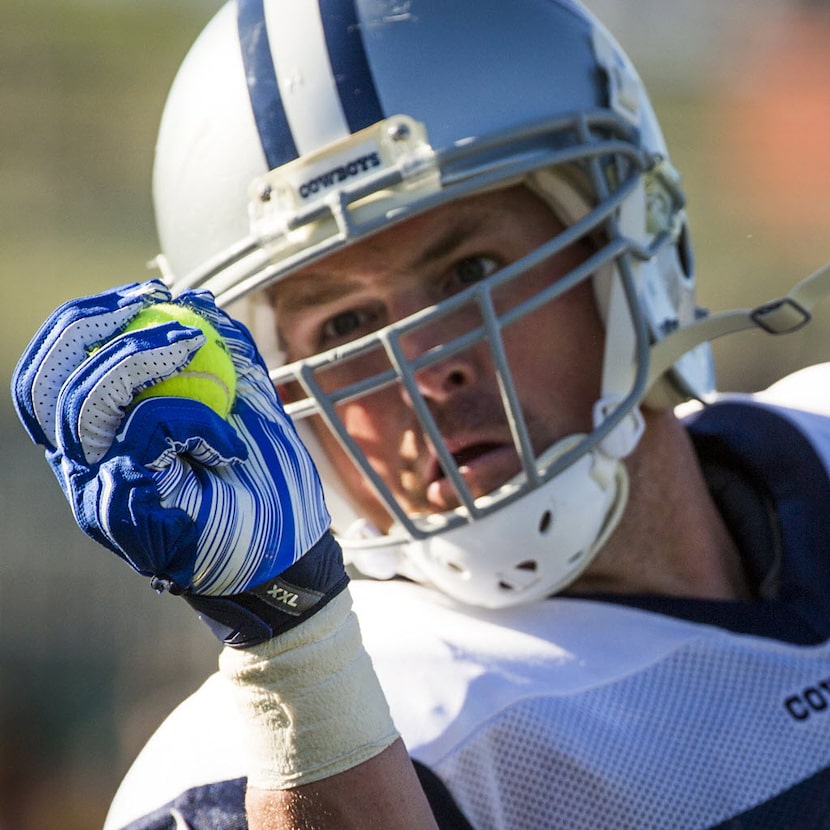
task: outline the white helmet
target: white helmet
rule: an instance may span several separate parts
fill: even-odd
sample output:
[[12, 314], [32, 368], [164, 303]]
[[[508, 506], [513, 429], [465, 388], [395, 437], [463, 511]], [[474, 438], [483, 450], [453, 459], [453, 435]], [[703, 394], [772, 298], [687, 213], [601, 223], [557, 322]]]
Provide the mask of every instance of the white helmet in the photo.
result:
[[[212, 290], [222, 306], [257, 308], [262, 289], [312, 261], [409, 217], [461, 197], [525, 182], [569, 227], [540, 249], [459, 295], [335, 351], [284, 365], [274, 343], [274, 320], [269, 308], [264, 328], [251, 322], [277, 382], [299, 381], [309, 397], [289, 406], [321, 469], [333, 522], [347, 556], [363, 573], [380, 578], [400, 574], [435, 585], [461, 602], [496, 608], [537, 599], [561, 590], [582, 572], [616, 525], [626, 502], [627, 480], [622, 460], [639, 441], [651, 345], [696, 319], [693, 266], [678, 180], [641, 81], [616, 41], [574, 0], [238, 0], [225, 5], [196, 42], [175, 80], [162, 120], [153, 185], [164, 272], [175, 290], [198, 286]], [[597, 251], [537, 302], [541, 303], [582, 281], [591, 280], [606, 332], [602, 387], [591, 434], [567, 436], [535, 457], [499, 334], [508, 321], [494, 312], [488, 292], [581, 237], [593, 238]], [[415, 372], [462, 347], [462, 339], [436, 347], [413, 362], [403, 357], [399, 338], [413, 326], [429, 324], [462, 302], [479, 303], [482, 325], [463, 341], [486, 340], [493, 346], [505, 411], [523, 467], [520, 475], [481, 498], [471, 494], [414, 381]], [[408, 515], [338, 419], [337, 404], [395, 382], [405, 388], [461, 506], [445, 514]], [[383, 534], [362, 516], [302, 419], [318, 414], [363, 472], [394, 521]], [[709, 347], [703, 344], [682, 357], [650, 391], [649, 402], [666, 405], [713, 391], [713, 371]], [[389, 356], [389, 370], [354, 386], [325, 394], [314, 380], [317, 372], [379, 343]]]

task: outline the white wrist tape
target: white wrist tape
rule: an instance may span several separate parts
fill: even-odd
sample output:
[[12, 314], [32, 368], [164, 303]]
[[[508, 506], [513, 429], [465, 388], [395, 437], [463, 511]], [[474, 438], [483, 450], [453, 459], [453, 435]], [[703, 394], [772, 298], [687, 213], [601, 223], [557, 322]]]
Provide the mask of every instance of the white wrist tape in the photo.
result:
[[398, 737], [386, 701], [362, 641], [357, 618], [351, 610], [351, 599], [348, 588], [305, 622], [271, 640], [247, 649], [225, 648], [220, 658], [220, 670], [232, 681], [245, 724], [248, 753], [248, 784], [261, 789], [287, 789], [326, 778], [351, 768], [377, 755]]

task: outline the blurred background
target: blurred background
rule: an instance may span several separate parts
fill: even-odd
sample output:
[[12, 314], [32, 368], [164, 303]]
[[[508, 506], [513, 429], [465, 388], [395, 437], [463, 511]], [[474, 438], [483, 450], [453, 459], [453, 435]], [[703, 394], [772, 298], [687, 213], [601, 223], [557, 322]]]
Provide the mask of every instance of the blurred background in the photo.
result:
[[[214, 669], [218, 648], [188, 609], [168, 596], [160, 596], [78, 531], [40, 450], [29, 444], [13, 413], [7, 391], [0, 404], [0, 830], [76, 830], [100, 827], [112, 794], [129, 763], [163, 716]], [[166, 91], [187, 48], [220, 3], [216, 0], [169, 3], [158, 0], [3, 0], [0, 16], [0, 381], [7, 390], [14, 362], [46, 314], [65, 299], [146, 277], [145, 263], [157, 252], [150, 200], [150, 175], [155, 134]], [[782, 0], [588, 0], [637, 63], [651, 93], [687, 191], [703, 304], [710, 308], [749, 307], [776, 296], [830, 257], [830, 1]], [[747, 333], [715, 345], [722, 389], [755, 390], [796, 368], [830, 358], [830, 307], [825, 303], [811, 328], [783, 339]]]

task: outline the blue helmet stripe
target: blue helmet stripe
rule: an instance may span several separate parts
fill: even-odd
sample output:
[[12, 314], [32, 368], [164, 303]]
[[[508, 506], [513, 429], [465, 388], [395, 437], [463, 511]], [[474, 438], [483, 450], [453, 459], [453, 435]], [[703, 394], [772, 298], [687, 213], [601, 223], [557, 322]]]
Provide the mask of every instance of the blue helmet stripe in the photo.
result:
[[320, 0], [320, 9], [331, 66], [343, 110], [350, 132], [354, 133], [381, 120], [384, 116], [369, 64], [357, 15], [354, 0]]
[[237, 0], [237, 14], [239, 35], [243, 61], [251, 103], [262, 146], [269, 169], [273, 169], [296, 158], [298, 153], [282, 102], [271, 53], [262, 0]]

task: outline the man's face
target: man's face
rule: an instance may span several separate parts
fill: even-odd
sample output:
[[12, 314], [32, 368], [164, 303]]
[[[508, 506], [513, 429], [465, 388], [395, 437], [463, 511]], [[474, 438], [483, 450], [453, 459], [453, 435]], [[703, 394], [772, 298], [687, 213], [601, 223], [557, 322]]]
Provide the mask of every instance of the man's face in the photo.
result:
[[[341, 345], [449, 298], [530, 252], [562, 230], [561, 223], [541, 200], [524, 187], [471, 197], [418, 216], [293, 274], [271, 293], [281, 340], [290, 362]], [[536, 455], [567, 434], [590, 430], [592, 404], [598, 398], [603, 334], [588, 280], [503, 329], [504, 347]], [[490, 346], [485, 339], [415, 373], [417, 386], [475, 498], [484, 495], [512, 478], [521, 468], [505, 412]], [[408, 514], [443, 512], [459, 505], [455, 491], [439, 465], [406, 391], [396, 384], [338, 406], [338, 413], [352, 436]], [[493, 298], [497, 313], [506, 311], [556, 281], [588, 256], [589, 244], [578, 243], [495, 291]], [[410, 359], [481, 324], [481, 315], [472, 303], [447, 316], [402, 336], [404, 354]], [[387, 529], [390, 520], [374, 494], [326, 428], [317, 423], [318, 436], [354, 499], [381, 531]], [[380, 348], [317, 376], [327, 392], [390, 367]], [[291, 389], [280, 389], [290, 399]]]

